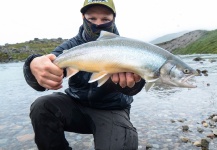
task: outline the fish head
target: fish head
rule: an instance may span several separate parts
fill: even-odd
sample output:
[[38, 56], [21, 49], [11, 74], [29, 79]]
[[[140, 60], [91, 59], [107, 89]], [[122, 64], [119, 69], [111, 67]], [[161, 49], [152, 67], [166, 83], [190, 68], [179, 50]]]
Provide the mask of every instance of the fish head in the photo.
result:
[[189, 82], [189, 79], [191, 79], [195, 76], [199, 76], [200, 74], [199, 72], [195, 70], [185, 63], [183, 61], [179, 60], [169, 60], [161, 67], [160, 72], [160, 76], [161, 82], [165, 83], [166, 84], [175, 86], [180, 87], [192, 88], [196, 88], [197, 86]]

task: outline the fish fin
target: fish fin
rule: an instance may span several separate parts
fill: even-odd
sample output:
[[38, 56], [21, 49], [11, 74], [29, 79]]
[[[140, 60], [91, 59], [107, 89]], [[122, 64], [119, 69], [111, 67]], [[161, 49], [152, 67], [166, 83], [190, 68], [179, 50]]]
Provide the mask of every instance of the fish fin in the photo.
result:
[[71, 67], [67, 67], [66, 69], [66, 73], [67, 75], [66, 76], [68, 79], [74, 75], [79, 72], [79, 70]]
[[99, 80], [107, 75], [107, 73], [105, 72], [101, 72], [97, 73], [93, 73], [91, 76], [90, 81], [89, 79], [88, 83], [92, 83], [98, 80]]
[[103, 40], [112, 39], [120, 36], [113, 33], [105, 31], [102, 30], [100, 33], [100, 35], [98, 39], [97, 38], [98, 41]]
[[110, 74], [108, 74], [99, 80], [98, 81], [98, 87], [102, 86], [110, 77]]
[[148, 90], [152, 88], [155, 84], [154, 82], [146, 82], [145, 85], [145, 89], [147, 93], [148, 91]]

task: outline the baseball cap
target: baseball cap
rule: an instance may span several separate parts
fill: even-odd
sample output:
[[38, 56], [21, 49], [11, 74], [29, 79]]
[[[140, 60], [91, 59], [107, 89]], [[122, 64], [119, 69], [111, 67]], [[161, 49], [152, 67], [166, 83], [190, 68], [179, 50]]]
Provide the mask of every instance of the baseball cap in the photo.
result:
[[103, 5], [107, 7], [112, 10], [115, 16], [116, 16], [116, 12], [115, 7], [113, 0], [85, 0], [84, 3], [84, 4], [80, 11], [84, 14], [91, 5]]

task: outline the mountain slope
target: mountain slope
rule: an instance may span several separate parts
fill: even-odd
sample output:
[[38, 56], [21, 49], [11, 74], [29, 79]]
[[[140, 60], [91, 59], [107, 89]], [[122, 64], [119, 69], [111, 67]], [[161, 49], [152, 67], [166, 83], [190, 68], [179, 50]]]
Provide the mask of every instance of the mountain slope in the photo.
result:
[[186, 33], [190, 32], [188, 31], [181, 31], [183, 32], [174, 33], [165, 35], [154, 40], [150, 41], [150, 43], [155, 44], [157, 44], [169, 41], [177, 38], [185, 34]]

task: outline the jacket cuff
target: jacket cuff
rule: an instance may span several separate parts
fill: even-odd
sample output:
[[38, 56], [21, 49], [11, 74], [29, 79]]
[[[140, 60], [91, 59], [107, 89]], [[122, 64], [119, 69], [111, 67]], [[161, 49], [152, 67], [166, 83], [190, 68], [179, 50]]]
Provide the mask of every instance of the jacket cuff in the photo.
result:
[[23, 69], [24, 77], [28, 85], [32, 87], [34, 89], [38, 91], [45, 91], [45, 88], [39, 85], [39, 84], [36, 79], [32, 73], [30, 68], [30, 64], [34, 58], [41, 56], [43, 55], [36, 54], [32, 54], [34, 55], [30, 55], [26, 60], [24, 64]]

